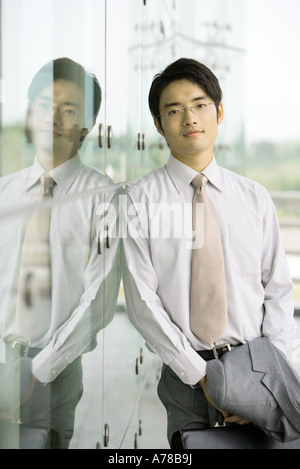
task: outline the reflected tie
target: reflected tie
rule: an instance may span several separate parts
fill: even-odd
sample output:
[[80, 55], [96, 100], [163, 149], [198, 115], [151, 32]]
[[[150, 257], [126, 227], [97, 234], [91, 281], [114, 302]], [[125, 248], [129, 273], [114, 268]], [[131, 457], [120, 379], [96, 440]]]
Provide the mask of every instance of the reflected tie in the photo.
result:
[[[20, 265], [20, 274], [19, 287], [17, 301], [17, 326], [19, 331], [30, 343], [42, 337], [49, 328], [51, 316], [51, 274], [49, 234], [51, 211], [51, 205], [47, 206], [38, 206], [30, 216], [26, 225]], [[40, 177], [41, 185], [41, 189], [38, 203], [44, 202], [52, 197], [52, 192], [54, 181], [50, 174], [45, 174]]]
[[[193, 227], [196, 242], [192, 254], [191, 287], [191, 307], [190, 328], [195, 334], [206, 342], [211, 345], [220, 337], [227, 327], [227, 309], [225, 276], [223, 254], [220, 232], [216, 214], [213, 205], [207, 195], [205, 186], [207, 179], [205, 175], [199, 174], [193, 179], [192, 184], [195, 189], [193, 201]], [[197, 216], [204, 208], [204, 219]]]

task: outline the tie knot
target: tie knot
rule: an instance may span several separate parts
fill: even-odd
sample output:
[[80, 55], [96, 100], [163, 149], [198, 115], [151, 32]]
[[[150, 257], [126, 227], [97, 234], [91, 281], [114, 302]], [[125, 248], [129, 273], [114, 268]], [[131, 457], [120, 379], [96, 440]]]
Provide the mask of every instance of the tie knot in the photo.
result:
[[55, 182], [53, 178], [50, 174], [46, 173], [41, 176], [40, 180], [43, 190], [43, 194], [46, 195], [52, 195], [53, 185], [54, 187]]
[[205, 185], [207, 183], [208, 179], [206, 176], [201, 173], [200, 173], [196, 176], [195, 176], [191, 183], [195, 189], [199, 189]]

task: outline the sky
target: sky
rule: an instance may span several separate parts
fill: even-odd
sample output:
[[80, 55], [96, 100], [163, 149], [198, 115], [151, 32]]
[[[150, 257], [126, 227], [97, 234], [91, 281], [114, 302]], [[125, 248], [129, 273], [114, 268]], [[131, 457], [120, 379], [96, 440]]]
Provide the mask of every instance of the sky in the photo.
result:
[[[300, 102], [300, 62], [299, 58], [300, 38], [300, 0], [244, 0], [246, 5], [245, 26], [245, 130], [246, 142], [265, 140], [280, 142], [291, 140], [299, 140], [300, 118], [299, 108]], [[9, 120], [10, 113], [23, 112], [26, 107], [26, 91], [32, 77], [37, 70], [36, 63], [42, 64], [51, 58], [52, 43], [46, 40], [31, 39], [27, 44], [24, 40], [20, 52], [16, 34], [16, 44], [12, 31], [25, 32], [29, 30], [31, 21], [39, 38], [51, 37], [52, 9], [48, 7], [49, 11], [45, 8], [48, 2], [33, 0], [3, 0], [6, 21], [3, 30], [9, 36], [9, 44], [5, 44], [4, 65], [8, 71], [9, 83], [5, 83], [8, 99], [5, 108], [5, 119]], [[96, 31], [94, 19], [104, 17], [101, 9], [94, 17], [92, 11], [82, 10], [85, 0], [64, 0], [64, 4], [69, 12], [72, 5], [72, 31], [83, 31], [87, 42], [91, 34], [99, 34], [104, 28], [103, 24]], [[84, 42], [75, 48], [80, 62], [82, 49], [82, 57], [88, 51], [87, 59], [92, 66], [94, 59], [102, 54], [93, 55], [91, 48], [86, 48]], [[21, 68], [21, 86], [17, 83], [16, 66]], [[72, 36], [69, 40], [65, 53], [68, 54], [72, 46]], [[61, 28], [65, 27], [65, 15], [61, 15]], [[125, 12], [121, 12], [114, 21], [125, 17]], [[89, 0], [96, 6], [102, 4], [96, 0]], [[124, 45], [117, 36], [118, 48]], [[95, 44], [96, 50], [100, 48], [100, 44]], [[231, 2], [238, 2], [243, 0], [231, 0]], [[10, 18], [13, 18], [13, 30]], [[122, 5], [130, 4], [124, 1]]]

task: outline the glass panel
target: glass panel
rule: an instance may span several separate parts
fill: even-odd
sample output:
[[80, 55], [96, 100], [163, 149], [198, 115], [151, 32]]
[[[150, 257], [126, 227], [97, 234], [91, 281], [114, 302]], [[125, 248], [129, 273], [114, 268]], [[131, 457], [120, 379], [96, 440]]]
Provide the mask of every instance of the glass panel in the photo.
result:
[[[179, 57], [195, 57], [212, 68], [220, 80], [223, 91], [226, 117], [219, 131], [216, 152], [219, 163], [262, 182], [270, 190], [279, 215], [283, 237], [295, 285], [296, 308], [300, 303], [299, 246], [299, 143], [255, 140], [247, 147], [244, 140], [245, 60], [245, 2], [233, 0], [189, 0], [188, 10], [185, 0], [43, 0], [0, 0], [1, 18], [0, 102], [1, 106], [0, 217], [0, 372], [4, 373], [3, 361], [9, 358], [17, 365], [5, 367], [14, 379], [9, 390], [0, 389], [0, 447], [22, 447], [26, 438], [33, 442], [46, 440], [47, 432], [32, 433], [33, 415], [36, 424], [48, 427], [49, 390], [52, 385], [41, 386], [37, 383], [33, 393], [35, 414], [30, 414], [29, 401], [19, 410], [19, 391], [28, 387], [30, 374], [19, 372], [18, 359], [27, 349], [13, 342], [23, 338], [19, 326], [17, 311], [21, 254], [27, 218], [39, 208], [52, 207], [50, 233], [52, 272], [54, 276], [52, 294], [52, 328], [34, 348], [44, 348], [43, 352], [31, 358], [34, 373], [43, 381], [62, 382], [59, 395], [64, 391], [63, 376], [73, 369], [75, 416], [74, 435], [66, 431], [66, 441], [71, 438], [70, 448], [131, 448], [143, 440], [139, 438], [139, 422], [145, 414], [145, 403], [150, 406], [145, 389], [151, 357], [143, 345], [143, 340], [128, 321], [120, 276], [120, 256], [118, 240], [118, 205], [122, 199], [119, 191], [122, 181], [131, 182], [167, 161], [169, 149], [155, 128], [148, 106], [148, 94], [153, 76]], [[77, 130], [90, 129], [80, 148], [81, 170], [74, 159], [70, 162], [42, 159], [47, 170], [56, 165], [53, 174], [58, 178], [53, 193], [53, 205], [48, 201], [37, 205], [39, 167], [36, 162], [37, 148], [49, 155], [49, 149], [58, 156], [54, 142], [60, 139], [56, 132], [47, 136], [37, 132], [37, 126], [51, 115], [51, 126], [58, 119], [82, 118], [82, 113], [70, 106], [70, 99], [59, 102], [58, 93], [46, 84], [38, 92], [29, 109], [28, 91], [33, 78], [43, 65], [59, 57], [67, 57], [77, 62], [99, 79], [102, 92], [102, 101], [94, 126], [80, 121], [68, 124], [63, 156], [71, 155]], [[28, 275], [22, 297], [31, 313], [37, 300], [47, 303], [47, 287], [39, 287], [45, 296], [33, 293], [40, 275]], [[276, 11], [279, 17], [297, 17], [291, 6]], [[299, 338], [293, 342], [292, 361], [299, 364]], [[82, 356], [84, 393], [81, 398], [81, 362], [73, 359], [90, 350]], [[22, 371], [31, 362], [24, 356]], [[68, 398], [71, 378], [66, 378]], [[37, 409], [42, 402], [39, 393], [45, 397], [42, 409]], [[12, 383], [6, 376], [0, 383]], [[29, 425], [17, 425], [20, 418]], [[13, 417], [10, 411], [15, 403], [16, 407]], [[265, 30], [259, 41], [264, 44]], [[290, 31], [296, 25], [290, 21]], [[265, 0], [259, 6], [267, 7]], [[274, 20], [274, 14], [265, 24]]]
[[[137, 135], [140, 124], [140, 109], [139, 84], [140, 67], [139, 58], [137, 62], [137, 77], [130, 67], [130, 38], [132, 23], [137, 27], [143, 6], [140, 0], [129, 1], [110, 0], [106, 1], [106, 74], [107, 78], [106, 95], [106, 133], [112, 127], [112, 146], [107, 145], [106, 154], [107, 171], [115, 182], [125, 181], [129, 177], [136, 177], [140, 171], [140, 152], [137, 148]], [[115, 318], [103, 332], [104, 344], [103, 364], [104, 368], [103, 381], [103, 430], [105, 435], [103, 443], [104, 448], [118, 448], [123, 447], [123, 443], [129, 422], [133, 419], [133, 414], [137, 404], [138, 394], [138, 385], [136, 369], [140, 345], [142, 339], [129, 322], [126, 312], [124, 295], [121, 287], [119, 296]], [[106, 301], [119, 284], [120, 279], [112, 273], [106, 281], [106, 291], [109, 295]], [[114, 211], [113, 206], [117, 207], [116, 213], [122, 201], [122, 192], [117, 190], [112, 203], [108, 206]], [[134, 113], [134, 124], [132, 128], [128, 125], [128, 113]], [[137, 42], [137, 51], [142, 46]], [[115, 38], [123, 37], [121, 41]], [[131, 93], [127, 94], [130, 87]]]
[[[28, 435], [31, 445], [41, 445], [44, 433], [33, 434], [33, 427], [61, 429], [68, 413], [71, 419], [61, 435], [61, 443], [65, 448], [72, 437], [72, 416], [76, 407], [75, 432], [70, 447], [95, 447], [102, 431], [103, 342], [103, 330], [112, 319], [115, 311], [113, 304], [116, 299], [105, 287], [106, 278], [113, 272], [117, 280], [121, 269], [115, 274], [116, 240], [107, 248], [111, 228], [105, 221], [106, 202], [111, 200], [114, 189], [105, 175], [105, 148], [99, 148], [98, 129], [101, 122], [105, 123], [105, 2], [101, 0], [47, 0], [43, 2], [32, 0], [10, 2], [2, 0], [2, 76], [5, 87], [5, 101], [2, 107], [2, 177], [0, 181], [1, 217], [1, 230], [0, 251], [2, 269], [0, 283], [2, 292], [1, 299], [1, 374], [4, 370], [2, 361], [14, 351], [25, 353], [27, 349], [13, 342], [19, 340], [26, 343], [28, 337], [17, 321], [18, 291], [24, 292], [21, 297], [25, 306], [23, 317], [33, 313], [35, 303], [40, 309], [35, 325], [39, 323], [49, 301], [51, 309], [51, 324], [43, 338], [30, 343], [30, 355], [22, 357], [21, 371], [16, 367], [16, 386], [27, 389], [30, 382], [30, 367], [37, 378], [30, 398], [13, 417], [17, 423], [20, 416], [23, 423], [19, 439], [19, 425], [11, 422], [11, 416], [1, 422], [1, 436], [10, 435], [6, 443], [12, 447], [28, 447]], [[40, 207], [36, 212], [43, 212], [51, 206], [50, 241], [31, 243], [29, 269], [19, 289], [19, 272], [23, 273], [23, 240], [28, 217], [33, 208]], [[93, 100], [96, 94], [87, 81], [81, 82], [79, 71], [70, 72], [70, 62], [65, 60], [62, 68], [55, 61], [55, 81], [53, 87], [53, 68], [36, 76], [37, 72], [48, 62], [61, 57], [67, 57], [80, 64], [99, 79], [102, 92], [102, 105], [93, 128]], [[56, 182], [53, 191], [53, 207], [49, 200], [36, 206], [39, 192], [39, 175], [50, 170]], [[49, 299], [49, 275], [47, 265], [49, 242], [52, 292]], [[59, 408], [59, 403], [65, 395], [68, 408]], [[82, 388], [81, 376], [82, 370], [84, 387], [88, 393], [81, 398]], [[57, 432], [52, 432], [52, 444], [56, 444]], [[76, 153], [80, 143], [79, 139], [84, 141], [79, 149], [80, 160]], [[32, 246], [40, 248], [39, 254], [35, 255]], [[81, 353], [94, 350], [83, 355], [83, 371], [81, 365]], [[43, 277], [48, 281], [39, 287], [39, 282]], [[49, 423], [49, 407], [54, 420]], [[2, 389], [1, 398], [8, 395]], [[29, 86], [32, 93], [27, 96]]]
[[218, 76], [223, 93], [223, 100], [226, 113], [226, 118], [218, 129], [219, 134], [215, 147], [215, 153], [219, 163], [229, 168], [241, 171], [244, 157], [244, 100], [245, 90], [244, 73], [245, 43], [244, 39], [245, 11], [245, 3], [226, 0], [211, 0], [208, 8], [206, 0], [190, 0], [190, 9], [185, 9], [184, 2], [180, 2], [181, 18], [179, 25], [179, 31], [178, 54], [184, 57], [193, 57], [208, 66]]
[[134, 180], [141, 176], [142, 152], [143, 145], [142, 140], [142, 118], [143, 110], [141, 105], [142, 99], [142, 51], [143, 29], [143, 17], [145, 7], [142, 6], [142, 1], [138, 0], [134, 0], [129, 4], [131, 5], [128, 26], [128, 84], [127, 93], [128, 97], [127, 132], [127, 136], [126, 145], [127, 149], [126, 160], [126, 177], [129, 181]]
[[[3, 71], [2, 76], [5, 87], [5, 104], [3, 108], [3, 174], [7, 174], [31, 163], [34, 157], [34, 153], [25, 141], [23, 132], [27, 106], [27, 90], [34, 75], [47, 61], [60, 57], [68, 57], [80, 63], [89, 71], [96, 74], [103, 89], [103, 97], [105, 96], [104, 49], [105, 36], [104, 19], [104, 0], [79, 0], [75, 2], [71, 0], [46, 0], [42, 2], [35, 0], [16, 0], [12, 2], [2, 0], [3, 13], [2, 66]], [[82, 152], [82, 156], [85, 162], [92, 164], [103, 172], [105, 168], [105, 161], [102, 152], [97, 151], [98, 143], [98, 125], [96, 124], [91, 133], [89, 143]], [[104, 112], [105, 106], [103, 101], [98, 118], [99, 123], [104, 120]], [[72, 11], [71, 21], [66, 21], [69, 15]], [[8, 143], [10, 147], [6, 150]]]
[[126, 173], [126, 162], [128, 153], [127, 148], [127, 122], [128, 108], [132, 106], [131, 96], [128, 96], [129, 65], [128, 58], [128, 27], [129, 21], [133, 21], [138, 13], [137, 1], [106, 0], [106, 110], [106, 124], [105, 129], [107, 141], [106, 142], [106, 152], [107, 158], [106, 171], [115, 182], [125, 181], [127, 176]]
[[[269, 191], [275, 203], [280, 222], [282, 235], [295, 288], [295, 309], [299, 316], [300, 306], [300, 245], [299, 241], [300, 231], [300, 189], [299, 128], [300, 122], [298, 110], [299, 102], [299, 79], [300, 73], [299, 62], [293, 58], [298, 54], [299, 34], [298, 20], [300, 3], [293, 1], [285, 3], [277, 2], [273, 3], [268, 0], [256, 3], [247, 2], [246, 43], [247, 47], [246, 90], [246, 102], [247, 106], [246, 123], [246, 142], [244, 162], [244, 174], [249, 177], [263, 184]], [[283, 113], [275, 97], [288, 77], [289, 84], [289, 93], [294, 99], [286, 99]], [[283, 47], [282, 37], [285, 38]], [[272, 15], [269, 14], [272, 7]]]
[[142, 173], [145, 174], [157, 167], [166, 163], [169, 155], [169, 149], [163, 137], [157, 132], [149, 109], [148, 98], [150, 87], [154, 76], [161, 71], [176, 58], [176, 32], [178, 9], [177, 3], [172, 0], [167, 0], [163, 2], [150, 2], [144, 10], [144, 17], [142, 62], [143, 66], [142, 87], [142, 123], [143, 135], [145, 135], [145, 146], [142, 158]]

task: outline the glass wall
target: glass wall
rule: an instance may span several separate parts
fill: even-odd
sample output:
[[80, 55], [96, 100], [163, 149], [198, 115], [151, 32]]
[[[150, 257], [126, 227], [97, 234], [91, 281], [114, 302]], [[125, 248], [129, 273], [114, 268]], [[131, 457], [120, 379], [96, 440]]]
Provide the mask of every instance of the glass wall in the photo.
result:
[[[13, 2], [3, 0], [1, 4], [2, 30], [1, 63], [2, 67], [1, 150], [1, 289], [2, 296], [1, 337], [1, 363], [12, 352], [25, 359], [13, 382], [22, 395], [23, 377], [30, 378], [23, 363], [32, 360], [32, 370], [43, 383], [43, 400], [48, 388], [63, 399], [68, 392], [61, 384], [74, 367], [74, 381], [68, 381], [73, 393], [73, 406], [76, 410], [73, 437], [71, 424], [58, 435], [51, 430], [51, 445], [58, 436], [71, 448], [137, 448], [148, 427], [141, 405], [143, 390], [149, 382], [157, 379], [160, 363], [145, 347], [142, 339], [127, 318], [120, 274], [120, 257], [117, 228], [118, 219], [118, 191], [126, 181], [135, 179], [158, 164], [149, 154], [150, 138], [146, 145], [147, 118], [146, 97], [150, 79], [156, 68], [151, 58], [151, 68], [147, 70], [144, 51], [151, 31], [147, 29], [155, 17], [155, 29], [159, 28], [167, 9], [174, 9], [172, 2], [146, 4], [140, 0], [123, 1], [115, 0], [44, 0], [17, 0]], [[22, 243], [34, 215], [51, 206], [50, 234], [52, 287], [51, 296], [51, 324], [47, 334], [30, 339], [16, 320], [19, 298], [19, 266], [24, 265]], [[36, 434], [36, 430], [46, 427], [48, 414], [41, 416], [41, 409], [11, 416], [11, 407], [8, 402], [4, 419], [0, 421], [1, 447], [21, 448], [27, 445], [49, 444], [49, 432]], [[72, 66], [64, 58], [77, 62], [99, 80], [102, 97], [99, 113], [87, 120], [89, 85], [86, 77], [83, 88], [75, 81], [75, 95], [72, 79], [58, 62], [62, 57], [65, 69]], [[30, 260], [22, 300], [35, 323], [49, 321], [45, 310], [45, 318], [34, 316], [35, 304], [39, 299], [38, 289], [43, 288], [44, 297], [47, 286], [39, 286], [40, 270]], [[38, 201], [38, 177], [43, 169], [50, 171], [55, 182], [50, 199]], [[29, 339], [33, 356], [22, 356]], [[78, 151], [74, 151], [82, 134], [86, 136]], [[62, 407], [58, 414], [72, 413], [72, 409]], [[50, 396], [43, 409], [54, 406]], [[80, 388], [81, 359], [84, 388]], [[49, 70], [42, 67], [55, 59]], [[63, 143], [65, 158], [60, 159]], [[40, 252], [36, 263], [42, 262]], [[42, 169], [37, 161], [44, 163]], [[92, 88], [93, 99], [96, 93]]]
[[219, 79], [223, 93], [223, 100], [225, 112], [225, 118], [219, 129], [219, 134], [215, 151], [219, 163], [227, 167], [240, 172], [243, 165], [244, 151], [244, 139], [245, 69], [245, 2], [234, 2], [234, 0], [223, 1], [215, 0], [211, 1], [207, 9], [204, 1], [190, 0], [188, 9], [182, 8], [182, 17], [177, 36], [177, 53], [182, 56], [193, 56], [210, 67]]
[[[279, 0], [272, 1], [266, 0], [262, 2], [255, 2], [247, 1], [245, 31], [247, 55], [247, 60], [245, 72], [246, 106], [246, 119], [247, 123], [245, 145], [244, 174], [262, 183], [270, 192], [275, 203], [280, 222], [283, 240], [286, 250], [295, 288], [296, 312], [300, 310], [300, 261], [299, 192], [300, 188], [299, 155], [299, 131], [300, 119], [297, 110], [300, 102], [299, 83], [300, 70], [298, 61], [294, 59], [299, 42], [299, 31], [297, 19], [299, 15], [299, 2], [290, 0], [286, 3]], [[288, 86], [290, 99], [285, 100], [283, 113], [277, 101], [278, 93], [284, 86]], [[282, 35], [277, 33], [282, 30]]]

